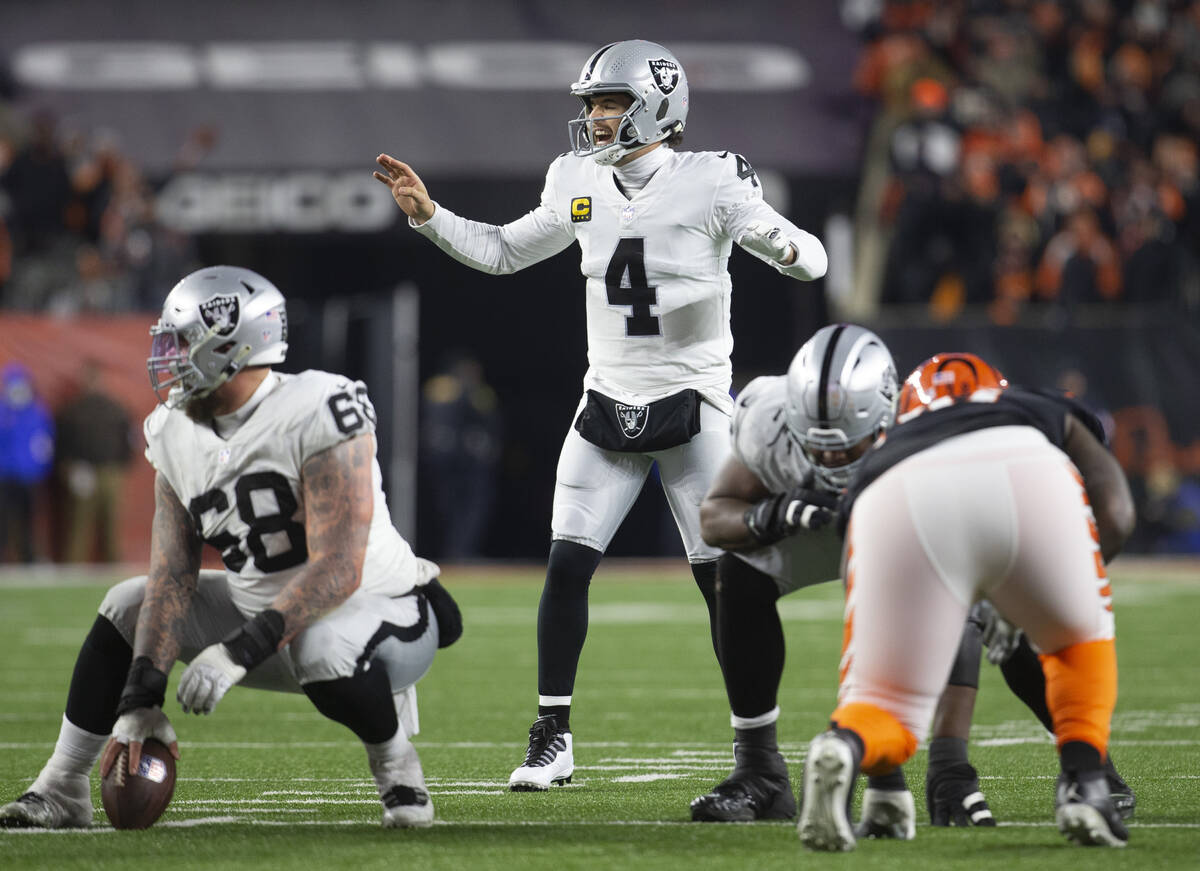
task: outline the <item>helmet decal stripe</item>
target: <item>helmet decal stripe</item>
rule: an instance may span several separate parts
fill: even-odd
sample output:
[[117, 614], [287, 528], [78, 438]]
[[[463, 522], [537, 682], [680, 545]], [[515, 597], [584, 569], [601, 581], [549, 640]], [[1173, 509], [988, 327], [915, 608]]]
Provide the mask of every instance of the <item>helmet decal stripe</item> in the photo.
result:
[[614, 42], [603, 47], [594, 54], [585, 74], [581, 79], [584, 80], [590, 78], [596, 66], [602, 57], [614, 46], [619, 43]]
[[840, 336], [846, 328], [846, 324], [839, 324], [830, 338], [824, 354], [819, 378], [817, 395], [818, 399], [818, 420], [825, 425], [829, 424], [828, 409], [828, 391], [833, 359]]

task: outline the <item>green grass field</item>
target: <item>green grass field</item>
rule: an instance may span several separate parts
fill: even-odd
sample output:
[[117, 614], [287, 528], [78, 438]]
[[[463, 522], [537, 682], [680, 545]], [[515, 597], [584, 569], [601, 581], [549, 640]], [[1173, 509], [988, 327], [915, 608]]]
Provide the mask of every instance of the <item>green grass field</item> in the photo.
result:
[[[106, 823], [94, 777], [95, 826], [88, 832], [0, 831], [0, 867], [9, 868], [298, 868], [797, 868], [1062, 868], [1087, 862], [1089, 868], [1176, 869], [1200, 867], [1200, 708], [1196, 632], [1200, 609], [1200, 574], [1194, 565], [1118, 564], [1114, 570], [1121, 694], [1113, 731], [1112, 754], [1139, 797], [1127, 850], [1082, 849], [1068, 845], [1053, 826], [1054, 746], [985, 662], [971, 752], [1000, 827], [991, 830], [933, 829], [923, 810], [924, 750], [905, 767], [920, 810], [915, 842], [864, 842], [849, 856], [804, 852], [790, 823], [692, 824], [687, 802], [726, 775], [731, 757], [727, 704], [707, 635], [704, 608], [684, 567], [603, 566], [593, 585], [589, 639], [582, 658], [573, 717], [577, 765], [574, 783], [545, 794], [507, 793], [506, 777], [522, 756], [535, 700], [535, 617], [542, 579], [539, 567], [449, 570], [442, 576], [463, 607], [467, 633], [457, 645], [442, 652], [419, 688], [422, 730], [417, 739], [438, 816], [432, 830], [386, 832], [378, 826], [379, 806], [361, 747], [350, 733], [318, 716], [304, 698], [234, 689], [210, 718], [184, 717], [169, 689], [167, 711], [179, 732], [182, 754], [174, 801], [157, 825], [146, 832], [115, 832]], [[105, 584], [64, 573], [9, 574], [0, 577], [0, 801], [15, 798], [36, 774], [55, 740], [74, 658], [103, 594]], [[806, 747], [833, 707], [840, 642], [840, 587], [831, 584], [793, 594], [780, 602], [789, 644], [779, 733], [797, 785]]]

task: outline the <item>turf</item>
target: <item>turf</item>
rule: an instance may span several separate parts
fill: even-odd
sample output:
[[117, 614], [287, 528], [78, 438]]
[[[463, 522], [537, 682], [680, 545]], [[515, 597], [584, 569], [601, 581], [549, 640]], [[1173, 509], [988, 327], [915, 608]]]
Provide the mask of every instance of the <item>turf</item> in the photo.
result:
[[[915, 842], [861, 842], [854, 854], [833, 856], [804, 852], [790, 823], [715, 825], [688, 822], [688, 801], [725, 776], [730, 762], [728, 714], [699, 596], [685, 570], [669, 567], [603, 566], [592, 588], [590, 630], [581, 665], [573, 714], [577, 767], [574, 782], [545, 794], [507, 793], [507, 774], [521, 759], [535, 703], [535, 618], [541, 583], [537, 567], [451, 570], [442, 577], [460, 601], [467, 625], [462, 641], [442, 652], [419, 688], [422, 731], [417, 740], [437, 812], [436, 826], [424, 831], [384, 831], [378, 826], [379, 806], [361, 748], [344, 729], [319, 717], [304, 698], [235, 689], [208, 718], [184, 717], [169, 690], [167, 709], [180, 734], [182, 754], [175, 798], [160, 823], [146, 832], [114, 832], [106, 823], [95, 784], [96, 823], [87, 833], [0, 831], [0, 865], [7, 868], [252, 867], [406, 868], [768, 868], [1008, 869], [1061, 867], [1086, 861], [1090, 868], [1177, 869], [1200, 864], [1200, 701], [1196, 697], [1195, 624], [1200, 612], [1200, 579], [1195, 571], [1152, 564], [1115, 570], [1121, 696], [1114, 724], [1112, 754], [1139, 797], [1127, 850], [1087, 850], [1069, 846], [1052, 825], [1054, 746], [990, 667], [984, 664], [971, 753], [1000, 826], [993, 830], [932, 828], [923, 809], [924, 751], [905, 766], [920, 810]], [[73, 661], [105, 587], [69, 574], [7, 572], [0, 583], [0, 800], [14, 799], [37, 773], [55, 739]], [[839, 587], [827, 585], [791, 595], [780, 603], [789, 644], [779, 732], [796, 781], [809, 737], [821, 730], [834, 701], [841, 630]]]

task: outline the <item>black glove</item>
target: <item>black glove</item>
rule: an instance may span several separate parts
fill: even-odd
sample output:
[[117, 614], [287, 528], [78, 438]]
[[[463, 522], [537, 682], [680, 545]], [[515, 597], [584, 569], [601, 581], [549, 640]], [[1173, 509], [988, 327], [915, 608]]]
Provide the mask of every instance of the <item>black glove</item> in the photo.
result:
[[435, 578], [421, 588], [434, 613], [439, 631], [439, 648], [450, 646], [462, 636], [463, 626], [460, 609], [448, 590]]
[[744, 520], [751, 534], [759, 545], [766, 546], [777, 542], [801, 529], [817, 530], [830, 523], [834, 518], [838, 503], [838, 495], [800, 485], [785, 493], [774, 494], [756, 503], [745, 511]]

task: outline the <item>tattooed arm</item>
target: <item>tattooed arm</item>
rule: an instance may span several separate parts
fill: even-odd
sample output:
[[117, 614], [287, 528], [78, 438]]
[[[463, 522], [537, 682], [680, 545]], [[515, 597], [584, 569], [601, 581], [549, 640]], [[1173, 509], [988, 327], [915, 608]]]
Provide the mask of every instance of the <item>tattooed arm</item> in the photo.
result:
[[179, 654], [182, 631], [196, 587], [200, 564], [202, 544], [192, 518], [164, 477], [158, 473], [155, 485], [156, 506], [152, 529], [150, 571], [143, 604], [138, 617], [133, 657], [148, 657], [155, 668], [168, 673]]
[[371, 434], [356, 436], [312, 457], [302, 466], [301, 479], [305, 509], [305, 531], [308, 553], [308, 562], [277, 596], [270, 607], [283, 615], [284, 629], [281, 646], [289, 642], [296, 634], [345, 601], [360, 585], [373, 509], [372, 474], [375, 442]]

